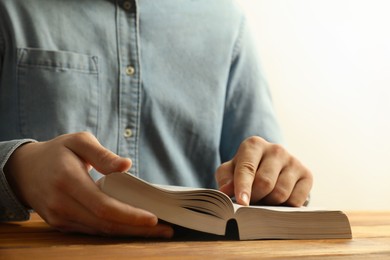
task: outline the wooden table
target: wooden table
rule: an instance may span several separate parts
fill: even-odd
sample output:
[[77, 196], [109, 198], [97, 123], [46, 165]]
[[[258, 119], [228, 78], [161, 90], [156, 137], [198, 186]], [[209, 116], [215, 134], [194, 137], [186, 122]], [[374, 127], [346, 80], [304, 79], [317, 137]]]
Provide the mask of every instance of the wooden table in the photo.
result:
[[385, 212], [347, 212], [351, 223], [353, 234], [353, 239], [323, 240], [276, 240], [242, 241], [201, 240], [183, 241], [150, 240], [129, 238], [112, 238], [60, 233], [43, 222], [38, 215], [32, 214], [31, 221], [18, 223], [0, 223], [0, 259], [57, 259], [61, 258], [82, 259], [130, 259], [134, 258], [143, 259], [240, 259], [244, 258], [315, 259], [323, 258], [332, 259], [346, 258], [351, 259], [390, 259], [390, 211]]

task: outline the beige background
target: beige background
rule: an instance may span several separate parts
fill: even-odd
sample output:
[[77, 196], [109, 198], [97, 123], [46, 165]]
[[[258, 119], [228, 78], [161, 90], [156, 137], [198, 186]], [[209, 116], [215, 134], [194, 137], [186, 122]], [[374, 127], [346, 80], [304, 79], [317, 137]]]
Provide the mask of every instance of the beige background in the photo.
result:
[[312, 194], [312, 206], [348, 209], [390, 209], [390, 14], [390, 0], [240, 0], [248, 13], [268, 80], [272, 91], [275, 105], [289, 149], [311, 168], [315, 176], [315, 183]]

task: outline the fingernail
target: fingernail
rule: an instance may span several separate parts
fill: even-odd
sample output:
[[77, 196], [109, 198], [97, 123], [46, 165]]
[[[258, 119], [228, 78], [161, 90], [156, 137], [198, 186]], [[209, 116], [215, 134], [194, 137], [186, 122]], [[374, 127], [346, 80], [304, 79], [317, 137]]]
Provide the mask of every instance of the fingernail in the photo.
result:
[[241, 192], [240, 198], [244, 205], [249, 205], [249, 197], [247, 193], [243, 192], [242, 194]]

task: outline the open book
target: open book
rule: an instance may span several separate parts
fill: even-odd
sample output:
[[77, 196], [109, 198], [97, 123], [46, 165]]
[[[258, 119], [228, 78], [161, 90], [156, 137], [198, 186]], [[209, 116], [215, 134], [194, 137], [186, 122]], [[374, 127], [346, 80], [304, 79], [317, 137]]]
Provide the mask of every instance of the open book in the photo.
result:
[[283, 207], [253, 206], [243, 206], [233, 203], [229, 197], [218, 190], [157, 185], [146, 182], [128, 173], [112, 173], [99, 180], [98, 184], [102, 191], [112, 197], [136, 207], [141, 208], [153, 213], [160, 219], [170, 223], [194, 230], [220, 235], [225, 235], [227, 224], [232, 219], [236, 221], [240, 240], [263, 239], [315, 239], [352, 238], [351, 230], [348, 218], [343, 212], [336, 210], [326, 210], [307, 207]]

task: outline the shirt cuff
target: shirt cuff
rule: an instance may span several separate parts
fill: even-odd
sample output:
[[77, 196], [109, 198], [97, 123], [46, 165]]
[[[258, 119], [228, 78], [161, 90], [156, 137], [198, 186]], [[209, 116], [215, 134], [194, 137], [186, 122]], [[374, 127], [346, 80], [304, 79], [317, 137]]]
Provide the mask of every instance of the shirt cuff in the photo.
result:
[[30, 216], [29, 211], [17, 198], [11, 188], [5, 176], [4, 171], [4, 167], [11, 155], [17, 148], [26, 143], [33, 142], [37, 141], [30, 139], [23, 139], [21, 140], [14, 140], [10, 141], [0, 142], [0, 222], [11, 221], [23, 221], [28, 220]]

